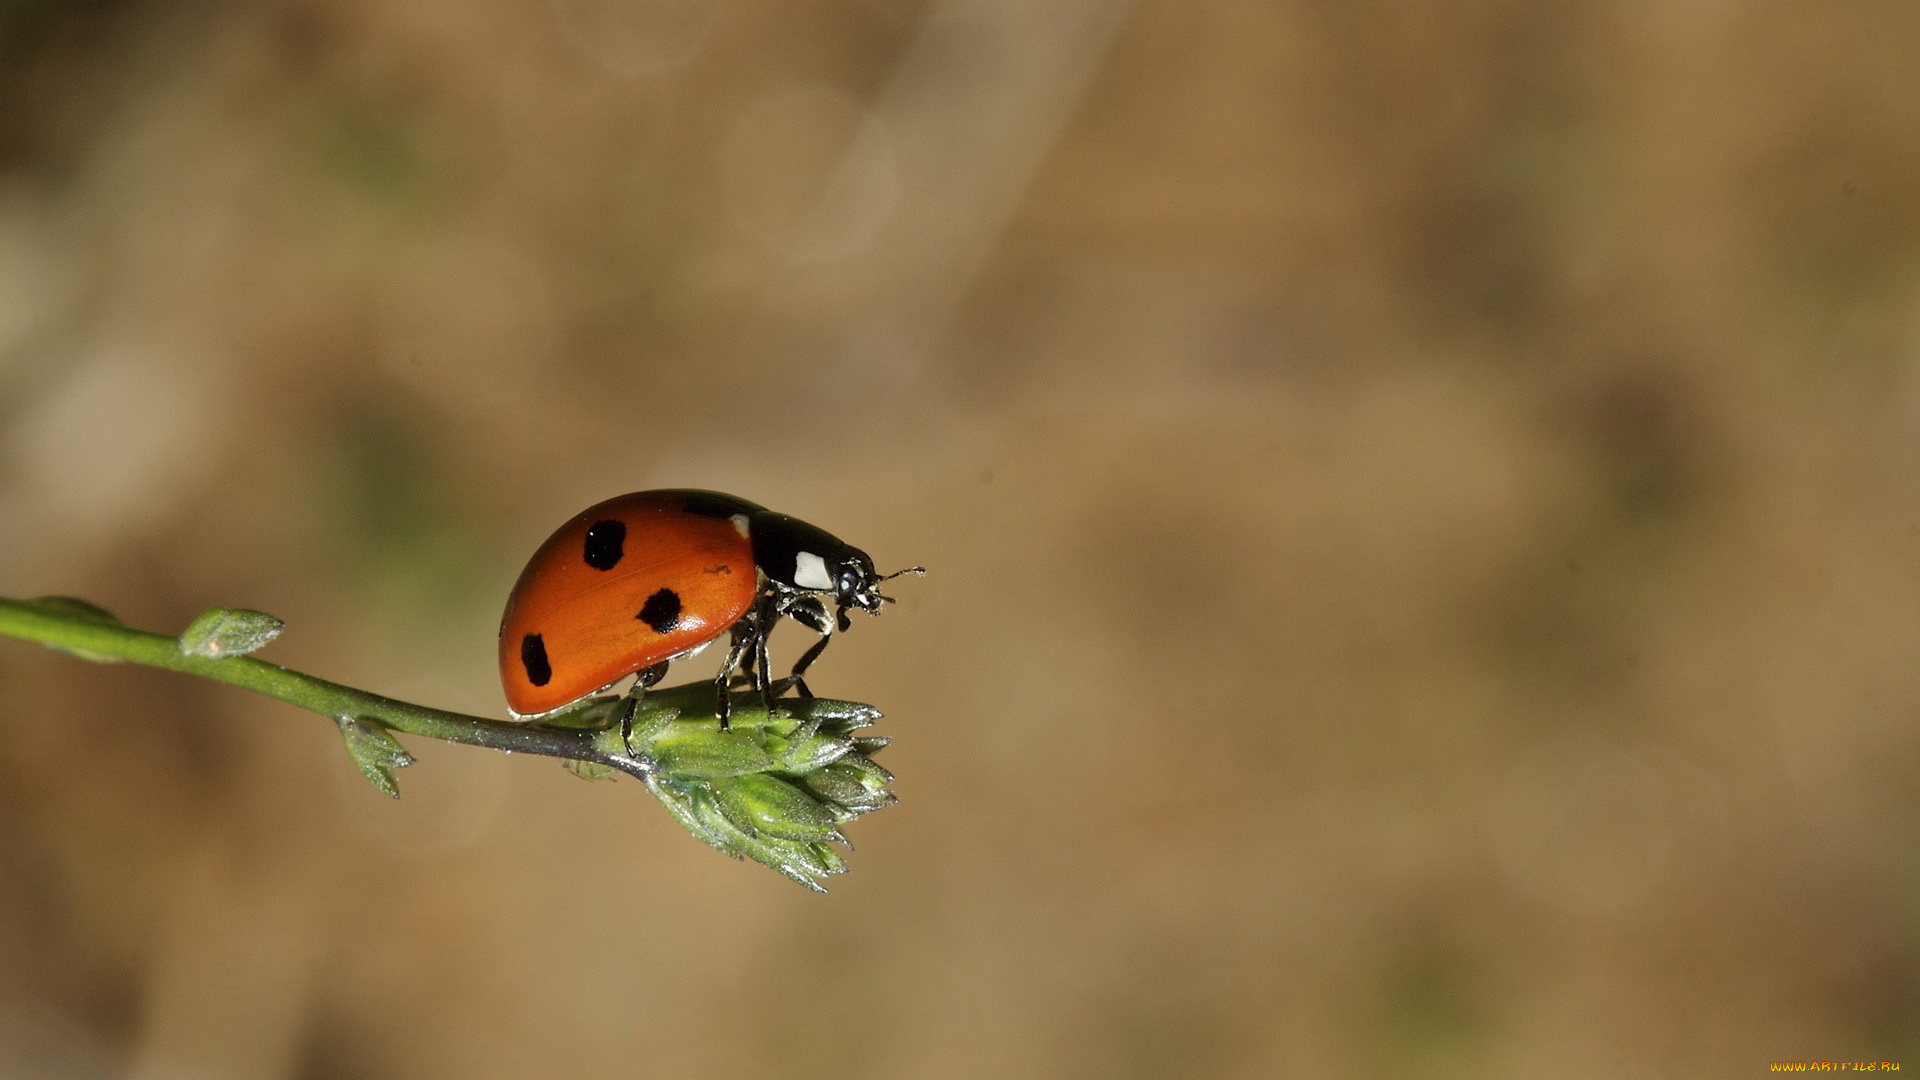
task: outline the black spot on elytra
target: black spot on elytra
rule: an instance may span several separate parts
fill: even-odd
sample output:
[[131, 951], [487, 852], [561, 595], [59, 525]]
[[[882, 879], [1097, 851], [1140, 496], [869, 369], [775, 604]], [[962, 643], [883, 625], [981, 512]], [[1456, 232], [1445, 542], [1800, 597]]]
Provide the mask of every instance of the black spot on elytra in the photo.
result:
[[552, 669], [540, 634], [528, 634], [523, 637], [521, 644], [521, 661], [530, 682], [535, 686], [544, 686], [552, 679]]
[[587, 531], [584, 542], [584, 558], [588, 565], [598, 570], [607, 571], [619, 563], [623, 557], [627, 526], [620, 521], [609, 519], [594, 523]]
[[680, 598], [673, 590], [662, 588], [649, 597], [636, 617], [647, 624], [654, 632], [664, 635], [674, 630], [678, 625], [682, 607]]

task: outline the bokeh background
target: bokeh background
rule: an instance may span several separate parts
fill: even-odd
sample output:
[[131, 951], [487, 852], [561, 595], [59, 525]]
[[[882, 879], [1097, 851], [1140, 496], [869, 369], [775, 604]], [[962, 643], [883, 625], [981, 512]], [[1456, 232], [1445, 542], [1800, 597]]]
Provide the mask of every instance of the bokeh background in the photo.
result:
[[815, 687], [883, 706], [902, 804], [854, 826], [853, 870], [825, 898], [699, 846], [634, 784], [584, 784], [552, 763], [418, 741], [395, 804], [357, 777], [326, 721], [231, 689], [0, 642], [0, 1076], [55, 1078], [928, 1077], [1734, 1077], [1790, 1059], [1920, 1061], [1920, 9], [1902, 0], [1738, 4], [1683, 0], [745, 2], [741, 0], [10, 0], [0, 4], [0, 593], [85, 595], [136, 625], [173, 630], [211, 604], [262, 607], [291, 624], [267, 658], [401, 697], [500, 716], [492, 645], [504, 592], [545, 533], [594, 499], [651, 486], [719, 487], [815, 521], [896, 566], [933, 568], [826, 654]]

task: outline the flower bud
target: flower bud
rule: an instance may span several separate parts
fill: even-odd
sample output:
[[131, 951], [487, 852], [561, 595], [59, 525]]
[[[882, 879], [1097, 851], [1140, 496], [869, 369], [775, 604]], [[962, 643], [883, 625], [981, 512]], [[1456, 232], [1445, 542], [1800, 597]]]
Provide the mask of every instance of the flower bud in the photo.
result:
[[274, 640], [285, 628], [284, 621], [266, 613], [248, 609], [212, 608], [197, 616], [179, 637], [179, 649], [184, 654], [214, 659], [252, 653]]
[[733, 857], [757, 861], [809, 888], [820, 890], [819, 878], [847, 870], [846, 861], [828, 845], [848, 843], [838, 827], [862, 814], [892, 804], [891, 774], [866, 757], [886, 745], [886, 738], [851, 736], [881, 716], [876, 708], [858, 703], [820, 699], [784, 699], [772, 714], [750, 695], [735, 695], [729, 731], [721, 731], [713, 715], [711, 690], [693, 686], [648, 692], [643, 708], [672, 705], [667, 719], [635, 731], [634, 751], [655, 766], [647, 781], [649, 789], [693, 836]]

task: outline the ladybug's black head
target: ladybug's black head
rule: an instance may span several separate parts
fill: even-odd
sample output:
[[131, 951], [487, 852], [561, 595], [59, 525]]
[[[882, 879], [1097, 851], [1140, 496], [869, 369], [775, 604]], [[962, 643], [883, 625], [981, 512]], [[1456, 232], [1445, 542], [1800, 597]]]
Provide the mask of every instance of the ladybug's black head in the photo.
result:
[[839, 566], [834, 579], [835, 584], [834, 593], [841, 613], [839, 619], [842, 631], [847, 628], [846, 608], [859, 607], [872, 614], [878, 614], [883, 603], [892, 602], [893, 598], [880, 594], [879, 587], [883, 582], [905, 574], [925, 574], [924, 567], [913, 567], [885, 575], [877, 574], [869, 557], [864, 552], [848, 547], [845, 552], [849, 557]]
[[831, 594], [841, 609], [858, 607], [875, 614], [889, 599], [879, 593], [879, 584], [903, 573], [925, 573], [919, 567], [889, 575], [879, 576], [869, 555], [812, 525], [784, 515], [764, 511], [753, 518], [752, 531], [755, 561], [770, 580], [795, 591]]

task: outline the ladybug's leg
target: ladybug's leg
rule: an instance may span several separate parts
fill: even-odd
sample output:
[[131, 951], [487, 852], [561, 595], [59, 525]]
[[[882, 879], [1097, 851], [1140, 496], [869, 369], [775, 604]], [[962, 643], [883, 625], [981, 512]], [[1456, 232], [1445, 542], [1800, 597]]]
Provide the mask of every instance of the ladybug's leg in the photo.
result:
[[771, 665], [768, 648], [768, 634], [763, 632], [756, 638], [755, 647], [758, 670], [756, 674], [756, 684], [761, 696], [763, 705], [771, 713], [775, 699], [771, 676]]
[[815, 696], [808, 686], [803, 676], [806, 669], [815, 661], [832, 639], [829, 637], [823, 636], [799, 658], [790, 674], [791, 683], [802, 699], [813, 699]]
[[732, 634], [729, 650], [715, 679], [716, 705], [715, 709], [721, 731], [729, 730], [729, 721], [731, 702], [731, 683], [734, 672], [744, 661], [751, 665], [752, 643], [757, 636], [757, 632], [741, 630], [741, 624], [736, 624]]
[[662, 662], [638, 672], [634, 683], [621, 704], [619, 711], [619, 723], [623, 744], [631, 757], [635, 752], [631, 741], [634, 727], [634, 721], [641, 701], [647, 689], [661, 681], [667, 673], [669, 662]]
[[834, 626], [823, 601], [816, 597], [808, 597], [793, 605], [788, 612], [791, 617], [821, 636], [819, 640], [804, 653], [796, 663], [791, 672], [791, 684], [803, 699], [812, 699], [814, 696], [804, 679], [804, 672], [819, 656], [830, 641]]
[[[753, 611], [735, 625], [735, 632], [743, 632], [740, 674], [747, 676], [747, 683], [760, 693], [760, 700], [766, 701], [766, 635], [780, 616], [780, 602], [769, 592], [764, 592], [753, 602]], [[745, 630], [739, 630], [739, 626], [745, 626]]]
[[753, 684], [754, 652], [750, 645], [751, 632], [742, 626], [750, 626], [750, 620], [735, 625], [731, 632], [729, 659], [735, 660], [736, 664], [728, 674], [729, 686], [734, 679], [741, 679], [745, 685]]

